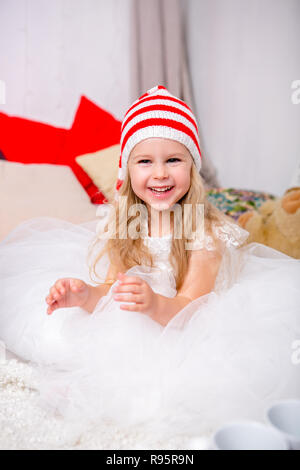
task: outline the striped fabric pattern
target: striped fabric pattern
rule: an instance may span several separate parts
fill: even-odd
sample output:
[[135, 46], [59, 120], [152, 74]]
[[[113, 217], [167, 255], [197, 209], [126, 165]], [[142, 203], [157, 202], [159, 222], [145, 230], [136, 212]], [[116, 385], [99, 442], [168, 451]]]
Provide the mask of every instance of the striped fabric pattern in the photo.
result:
[[198, 128], [195, 116], [186, 103], [172, 95], [164, 86], [158, 85], [149, 90], [141, 96], [130, 107], [127, 111], [122, 122], [121, 133], [121, 153], [119, 161], [119, 170], [116, 190], [118, 191], [124, 181], [129, 155], [133, 148], [140, 142], [151, 137], [156, 137], [165, 138], [177, 141], [185, 145], [190, 152], [194, 160], [197, 169], [200, 173], [201, 165], [201, 152], [200, 148]]

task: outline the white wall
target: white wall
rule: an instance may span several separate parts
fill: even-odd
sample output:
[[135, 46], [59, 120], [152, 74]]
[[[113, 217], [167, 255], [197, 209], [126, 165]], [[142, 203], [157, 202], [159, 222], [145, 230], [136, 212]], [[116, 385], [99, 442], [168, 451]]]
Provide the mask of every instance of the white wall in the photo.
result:
[[130, 88], [129, 83], [129, 0], [0, 0], [0, 79], [6, 82], [6, 104], [0, 105], [0, 111], [21, 116], [64, 127], [70, 127], [81, 93], [85, 95], [110, 112], [120, 120], [129, 105]]
[[222, 185], [270, 191], [280, 195], [287, 188], [300, 157], [300, 104], [296, 105], [291, 102], [291, 82], [300, 78], [300, 0], [185, 0], [187, 4], [187, 39], [190, 65], [200, 127], [202, 146], [217, 167], [220, 181]]
[[[201, 147], [217, 167], [221, 185], [269, 191], [279, 195], [287, 188], [300, 155], [300, 106], [291, 103], [291, 82], [300, 78], [299, 46], [300, 42], [300, 0], [181, 0], [186, 10], [188, 52], [200, 127]], [[70, 127], [81, 94], [85, 94], [120, 120], [130, 103], [130, 0], [0, 0], [0, 80], [6, 81], [6, 105], [0, 105], [0, 110], [64, 127]]]

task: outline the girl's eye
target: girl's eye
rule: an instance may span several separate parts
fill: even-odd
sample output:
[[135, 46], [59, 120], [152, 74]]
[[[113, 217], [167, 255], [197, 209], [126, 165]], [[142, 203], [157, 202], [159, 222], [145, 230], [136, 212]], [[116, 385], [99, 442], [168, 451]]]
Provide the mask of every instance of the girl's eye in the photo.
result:
[[[180, 159], [176, 157], [171, 157], [173, 158], [170, 158], [166, 161], [173, 163], [173, 162], [180, 161]], [[139, 160], [138, 163], [147, 163], [151, 161], [148, 159], [141, 159], [143, 160]]]
[[[173, 164], [174, 160], [176, 162], [180, 162], [180, 159], [176, 157], [171, 157], [173, 158], [169, 158], [168, 161], [168, 162], [172, 161]], [[150, 162], [150, 160], [146, 160], [147, 159], [143, 160], [139, 160], [138, 164], [139, 163], [146, 163]]]

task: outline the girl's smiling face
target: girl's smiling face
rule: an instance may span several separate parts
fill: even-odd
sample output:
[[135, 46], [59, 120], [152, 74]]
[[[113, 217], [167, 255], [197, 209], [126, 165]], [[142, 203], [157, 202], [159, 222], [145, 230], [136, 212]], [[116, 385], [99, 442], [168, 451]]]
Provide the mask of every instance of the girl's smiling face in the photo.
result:
[[190, 186], [190, 179], [192, 162], [192, 158], [186, 147], [182, 144], [173, 140], [162, 138], [148, 138], [136, 145], [131, 152], [128, 161], [128, 169], [130, 177], [132, 189], [139, 198], [144, 201], [149, 209], [149, 206], [157, 210], [165, 210], [170, 208], [186, 194]]

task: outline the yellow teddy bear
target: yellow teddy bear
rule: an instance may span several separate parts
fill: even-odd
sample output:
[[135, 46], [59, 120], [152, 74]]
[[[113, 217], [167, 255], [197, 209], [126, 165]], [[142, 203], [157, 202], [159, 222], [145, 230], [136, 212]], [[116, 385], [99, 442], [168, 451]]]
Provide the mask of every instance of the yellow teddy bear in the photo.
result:
[[300, 259], [300, 187], [292, 187], [285, 192], [283, 197], [267, 201], [261, 205], [258, 211], [247, 211], [238, 218], [239, 225], [250, 233], [247, 243], [256, 242], [264, 244], [295, 258]]

